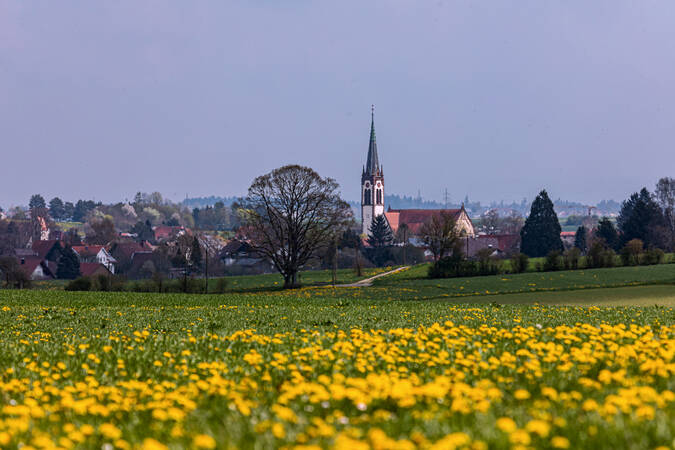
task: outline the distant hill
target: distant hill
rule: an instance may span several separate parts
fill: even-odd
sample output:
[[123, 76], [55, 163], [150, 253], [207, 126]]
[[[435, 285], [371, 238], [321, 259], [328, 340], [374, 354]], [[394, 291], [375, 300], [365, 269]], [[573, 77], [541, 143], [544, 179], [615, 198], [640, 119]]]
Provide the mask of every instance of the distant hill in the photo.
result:
[[181, 204], [191, 209], [196, 208], [203, 208], [207, 206], [213, 206], [215, 203], [220, 202], [224, 203], [225, 206], [229, 206], [233, 203], [238, 200], [239, 197], [234, 196], [228, 197], [212, 196], [207, 197], [201, 197], [187, 198], [181, 202]]

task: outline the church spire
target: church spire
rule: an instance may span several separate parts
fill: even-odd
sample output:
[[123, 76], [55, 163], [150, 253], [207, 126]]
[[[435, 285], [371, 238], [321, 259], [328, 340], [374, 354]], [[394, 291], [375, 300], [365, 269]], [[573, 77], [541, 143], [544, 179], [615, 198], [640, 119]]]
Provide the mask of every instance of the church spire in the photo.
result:
[[369, 147], [368, 151], [367, 160], [365, 171], [367, 175], [372, 175], [376, 174], [380, 172], [379, 160], [378, 157], [376, 139], [374, 124], [374, 105], [371, 105], [371, 126]]

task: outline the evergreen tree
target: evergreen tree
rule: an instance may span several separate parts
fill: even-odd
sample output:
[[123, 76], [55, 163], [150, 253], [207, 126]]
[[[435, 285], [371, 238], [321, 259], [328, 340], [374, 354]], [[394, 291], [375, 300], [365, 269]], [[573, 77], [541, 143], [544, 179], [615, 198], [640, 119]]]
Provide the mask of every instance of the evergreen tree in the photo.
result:
[[582, 225], [578, 227], [575, 235], [575, 239], [574, 246], [579, 249], [583, 253], [585, 253], [587, 249], [587, 230], [585, 226]]
[[80, 264], [77, 256], [70, 246], [67, 246], [63, 251], [61, 256], [57, 264], [57, 271], [56, 276], [60, 279], [74, 279], [80, 276]]
[[599, 222], [595, 233], [597, 237], [601, 238], [609, 248], [616, 249], [618, 246], [618, 234], [616, 229], [612, 221], [608, 217], [603, 217]]
[[368, 240], [369, 245], [373, 247], [385, 247], [391, 245], [393, 239], [393, 235], [391, 229], [384, 216], [385, 215], [377, 215], [373, 220], [371, 225], [369, 228], [370, 233]]
[[540, 257], [545, 256], [552, 251], [563, 251], [563, 244], [560, 236], [561, 228], [553, 204], [545, 190], [542, 190], [532, 204], [530, 214], [526, 220], [521, 232], [521, 251], [531, 257]]
[[191, 248], [190, 259], [191, 265], [193, 270], [197, 270], [201, 267], [202, 263], [202, 258], [201, 247], [198, 238], [195, 236], [193, 239]]
[[56, 197], [49, 201], [49, 212], [52, 218], [56, 220], [60, 220], [64, 218], [65, 214], [65, 210], [63, 201], [60, 198]]
[[645, 187], [638, 193], [632, 194], [629, 199], [623, 202], [619, 216], [617, 220], [619, 230], [621, 233], [620, 240], [622, 245], [634, 239], [640, 239], [648, 247], [655, 246], [659, 246], [660, 243], [654, 234], [657, 228], [665, 226], [665, 222], [663, 214], [659, 206]]
[[29, 209], [33, 210], [36, 209], [42, 209], [46, 208], [46, 203], [44, 198], [39, 194], [34, 194], [36, 195], [31, 196], [29, 203]]
[[150, 221], [146, 220], [145, 222], [139, 221], [132, 227], [131, 232], [138, 236], [134, 239], [139, 242], [146, 241], [154, 241], [155, 235]]
[[75, 208], [74, 204], [71, 202], [65, 202], [64, 205], [63, 219], [72, 220], [74, 214]]

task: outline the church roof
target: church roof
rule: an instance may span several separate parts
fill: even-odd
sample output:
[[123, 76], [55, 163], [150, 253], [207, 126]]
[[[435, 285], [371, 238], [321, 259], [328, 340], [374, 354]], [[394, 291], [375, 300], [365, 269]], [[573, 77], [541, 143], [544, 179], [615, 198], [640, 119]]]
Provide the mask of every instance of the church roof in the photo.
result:
[[420, 231], [423, 224], [431, 220], [434, 215], [439, 215], [443, 212], [449, 213], [456, 220], [460, 219], [463, 209], [390, 209], [384, 213], [384, 214], [393, 232], [395, 233], [401, 224], [405, 223], [412, 234], [418, 234]]
[[374, 107], [371, 111], [371, 124], [370, 139], [365, 172], [366, 175], [372, 175], [380, 173], [380, 168], [378, 155], [377, 150], [376, 138], [374, 126]]

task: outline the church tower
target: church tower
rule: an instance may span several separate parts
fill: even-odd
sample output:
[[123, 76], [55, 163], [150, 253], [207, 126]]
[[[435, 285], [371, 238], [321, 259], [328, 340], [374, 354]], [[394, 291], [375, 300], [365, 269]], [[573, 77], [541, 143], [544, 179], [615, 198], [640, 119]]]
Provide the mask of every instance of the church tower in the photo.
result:
[[379, 163], [374, 125], [374, 105], [371, 108], [371, 126], [369, 147], [368, 151], [366, 164], [362, 171], [361, 186], [362, 196], [361, 200], [362, 210], [362, 234], [368, 235], [373, 220], [376, 216], [384, 214], [384, 185], [383, 170]]

